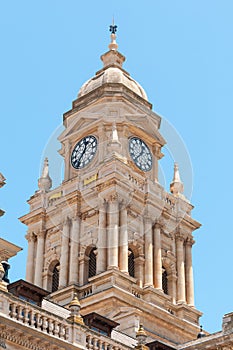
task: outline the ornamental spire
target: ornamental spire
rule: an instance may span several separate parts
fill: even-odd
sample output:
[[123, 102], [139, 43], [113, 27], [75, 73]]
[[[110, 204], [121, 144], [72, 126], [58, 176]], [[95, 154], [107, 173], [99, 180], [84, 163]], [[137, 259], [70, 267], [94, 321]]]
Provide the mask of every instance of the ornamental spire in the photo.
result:
[[174, 174], [172, 182], [170, 185], [170, 190], [172, 194], [178, 197], [183, 197], [182, 192], [183, 194], [184, 188], [183, 184], [180, 177], [179, 169], [178, 164], [179, 163], [174, 163]]
[[109, 51], [104, 54], [101, 57], [102, 62], [103, 60], [104, 69], [110, 67], [110, 66], [117, 67], [121, 68], [125, 59], [125, 58], [121, 53], [117, 51], [118, 47], [118, 45], [116, 42], [116, 35], [117, 27], [114, 23], [114, 18], [113, 21], [112, 25], [109, 26], [109, 31], [111, 32], [110, 39], [111, 37], [111, 41], [108, 47], [109, 47]]
[[49, 190], [52, 186], [52, 181], [49, 175], [49, 167], [48, 160], [47, 156], [44, 160], [44, 163], [42, 172], [41, 176], [38, 181], [38, 185], [39, 189], [43, 192], [48, 192]]
[[114, 16], [113, 19], [112, 25], [110, 25], [109, 30], [111, 33], [110, 37], [111, 39], [111, 43], [109, 45], [109, 49], [112, 50], [117, 50], [118, 48], [118, 44], [116, 42], [116, 37], [117, 25], [115, 25], [114, 20]]

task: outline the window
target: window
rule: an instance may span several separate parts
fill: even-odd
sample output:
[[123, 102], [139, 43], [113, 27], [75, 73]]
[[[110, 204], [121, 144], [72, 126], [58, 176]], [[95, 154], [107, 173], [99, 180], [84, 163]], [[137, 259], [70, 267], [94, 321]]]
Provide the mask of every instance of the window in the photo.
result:
[[96, 248], [92, 248], [92, 249], [89, 254], [89, 265], [88, 274], [88, 278], [92, 277], [96, 275], [96, 256], [95, 252]]
[[134, 259], [135, 259], [133, 251], [129, 248], [128, 251], [128, 270], [129, 274], [131, 277], [135, 277], [135, 268]]
[[59, 282], [59, 269], [60, 265], [61, 264], [57, 263], [54, 268], [52, 274], [52, 292], [54, 292], [58, 290]]
[[162, 288], [164, 293], [167, 294], [168, 294], [168, 284], [167, 273], [165, 269], [163, 268], [162, 267], [163, 272], [162, 273]]

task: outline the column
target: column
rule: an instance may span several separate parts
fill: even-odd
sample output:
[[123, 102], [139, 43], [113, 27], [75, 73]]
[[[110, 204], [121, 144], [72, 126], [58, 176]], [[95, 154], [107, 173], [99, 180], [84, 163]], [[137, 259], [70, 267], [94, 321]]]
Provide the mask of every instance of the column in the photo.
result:
[[77, 283], [78, 279], [78, 250], [80, 235], [80, 218], [78, 217], [72, 219], [71, 233], [70, 248], [70, 255], [69, 274], [69, 284], [73, 284]]
[[65, 164], [65, 170], [64, 179], [65, 181], [69, 180], [70, 176], [70, 149], [71, 147], [70, 142], [71, 141], [67, 140], [65, 142], [65, 152], [64, 156]]
[[194, 243], [194, 241], [191, 237], [187, 239], [185, 243], [185, 267], [186, 287], [186, 292], [187, 304], [191, 306], [194, 306], [194, 285], [193, 276], [192, 257], [192, 246]]
[[107, 246], [106, 227], [106, 223], [107, 225], [106, 218], [106, 203], [105, 201], [100, 203], [99, 210], [99, 224], [98, 231], [97, 252], [97, 259], [96, 264], [97, 264], [96, 268], [97, 274], [104, 272], [107, 268]]
[[43, 230], [37, 234], [37, 245], [36, 256], [35, 271], [35, 275], [34, 284], [42, 288], [42, 277], [44, 258], [44, 254], [45, 236], [45, 231]]
[[122, 272], [124, 272], [128, 273], [128, 237], [127, 218], [127, 207], [126, 209], [125, 207], [121, 209], [120, 214], [120, 225], [119, 244], [119, 267]]
[[144, 271], [145, 278], [145, 282], [144, 280], [145, 286], [153, 286], [153, 254], [152, 235], [152, 221], [149, 217], [145, 217], [144, 219], [145, 241], [145, 273]]
[[144, 257], [142, 256], [138, 256], [140, 257], [135, 258], [135, 278], [137, 279], [137, 283], [139, 287], [143, 288], [144, 277], [144, 273], [143, 269], [145, 261]]
[[161, 232], [160, 225], [157, 223], [156, 223], [153, 230], [154, 242], [154, 287], [158, 289], [162, 290], [162, 264], [161, 245]]
[[31, 283], [35, 282], [34, 281], [34, 259], [35, 241], [35, 237], [33, 233], [34, 232], [28, 232], [26, 236], [24, 237], [27, 239], [28, 243], [28, 251], [26, 269], [26, 280]]
[[177, 235], [176, 236], [176, 253], [177, 273], [177, 278], [178, 276], [177, 283], [177, 302], [180, 303], [184, 303], [186, 299], [185, 296], [185, 278], [184, 259], [184, 237], [179, 234]]
[[118, 201], [117, 197], [113, 196], [109, 202], [108, 207], [108, 250], [107, 254], [108, 258], [108, 269], [114, 268], [118, 268], [118, 245], [119, 223], [119, 208]]
[[59, 287], [60, 289], [66, 286], [67, 286], [68, 274], [69, 251], [69, 239], [70, 223], [70, 219], [67, 217], [65, 221], [64, 221], [62, 233], [61, 242], [61, 247], [60, 266], [59, 285]]

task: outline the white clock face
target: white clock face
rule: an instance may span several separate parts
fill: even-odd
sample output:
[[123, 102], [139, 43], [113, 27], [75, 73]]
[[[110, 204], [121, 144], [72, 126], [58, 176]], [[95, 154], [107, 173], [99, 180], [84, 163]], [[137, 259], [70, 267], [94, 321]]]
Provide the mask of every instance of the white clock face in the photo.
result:
[[81, 169], [83, 168], [90, 163], [96, 153], [97, 149], [97, 140], [94, 136], [90, 135], [81, 139], [75, 146], [72, 152], [71, 157], [71, 162], [72, 166], [76, 169]]
[[138, 168], [142, 170], [143, 171], [150, 171], [152, 168], [152, 156], [150, 151], [147, 145], [141, 139], [136, 137], [132, 137], [129, 141], [129, 152], [132, 159]]

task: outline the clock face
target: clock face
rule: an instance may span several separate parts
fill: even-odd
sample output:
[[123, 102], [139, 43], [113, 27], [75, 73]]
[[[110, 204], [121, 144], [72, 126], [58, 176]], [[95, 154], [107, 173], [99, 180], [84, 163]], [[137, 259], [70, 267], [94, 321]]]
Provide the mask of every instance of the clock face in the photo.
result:
[[140, 138], [134, 137], [129, 140], [129, 152], [132, 159], [138, 168], [142, 170], [143, 171], [150, 171], [152, 168], [152, 156], [150, 151], [147, 145]]
[[81, 169], [85, 167], [86, 165], [90, 163], [94, 156], [97, 150], [97, 140], [94, 136], [90, 135], [81, 139], [75, 146], [72, 152], [71, 157], [71, 162], [72, 166], [76, 169]]

